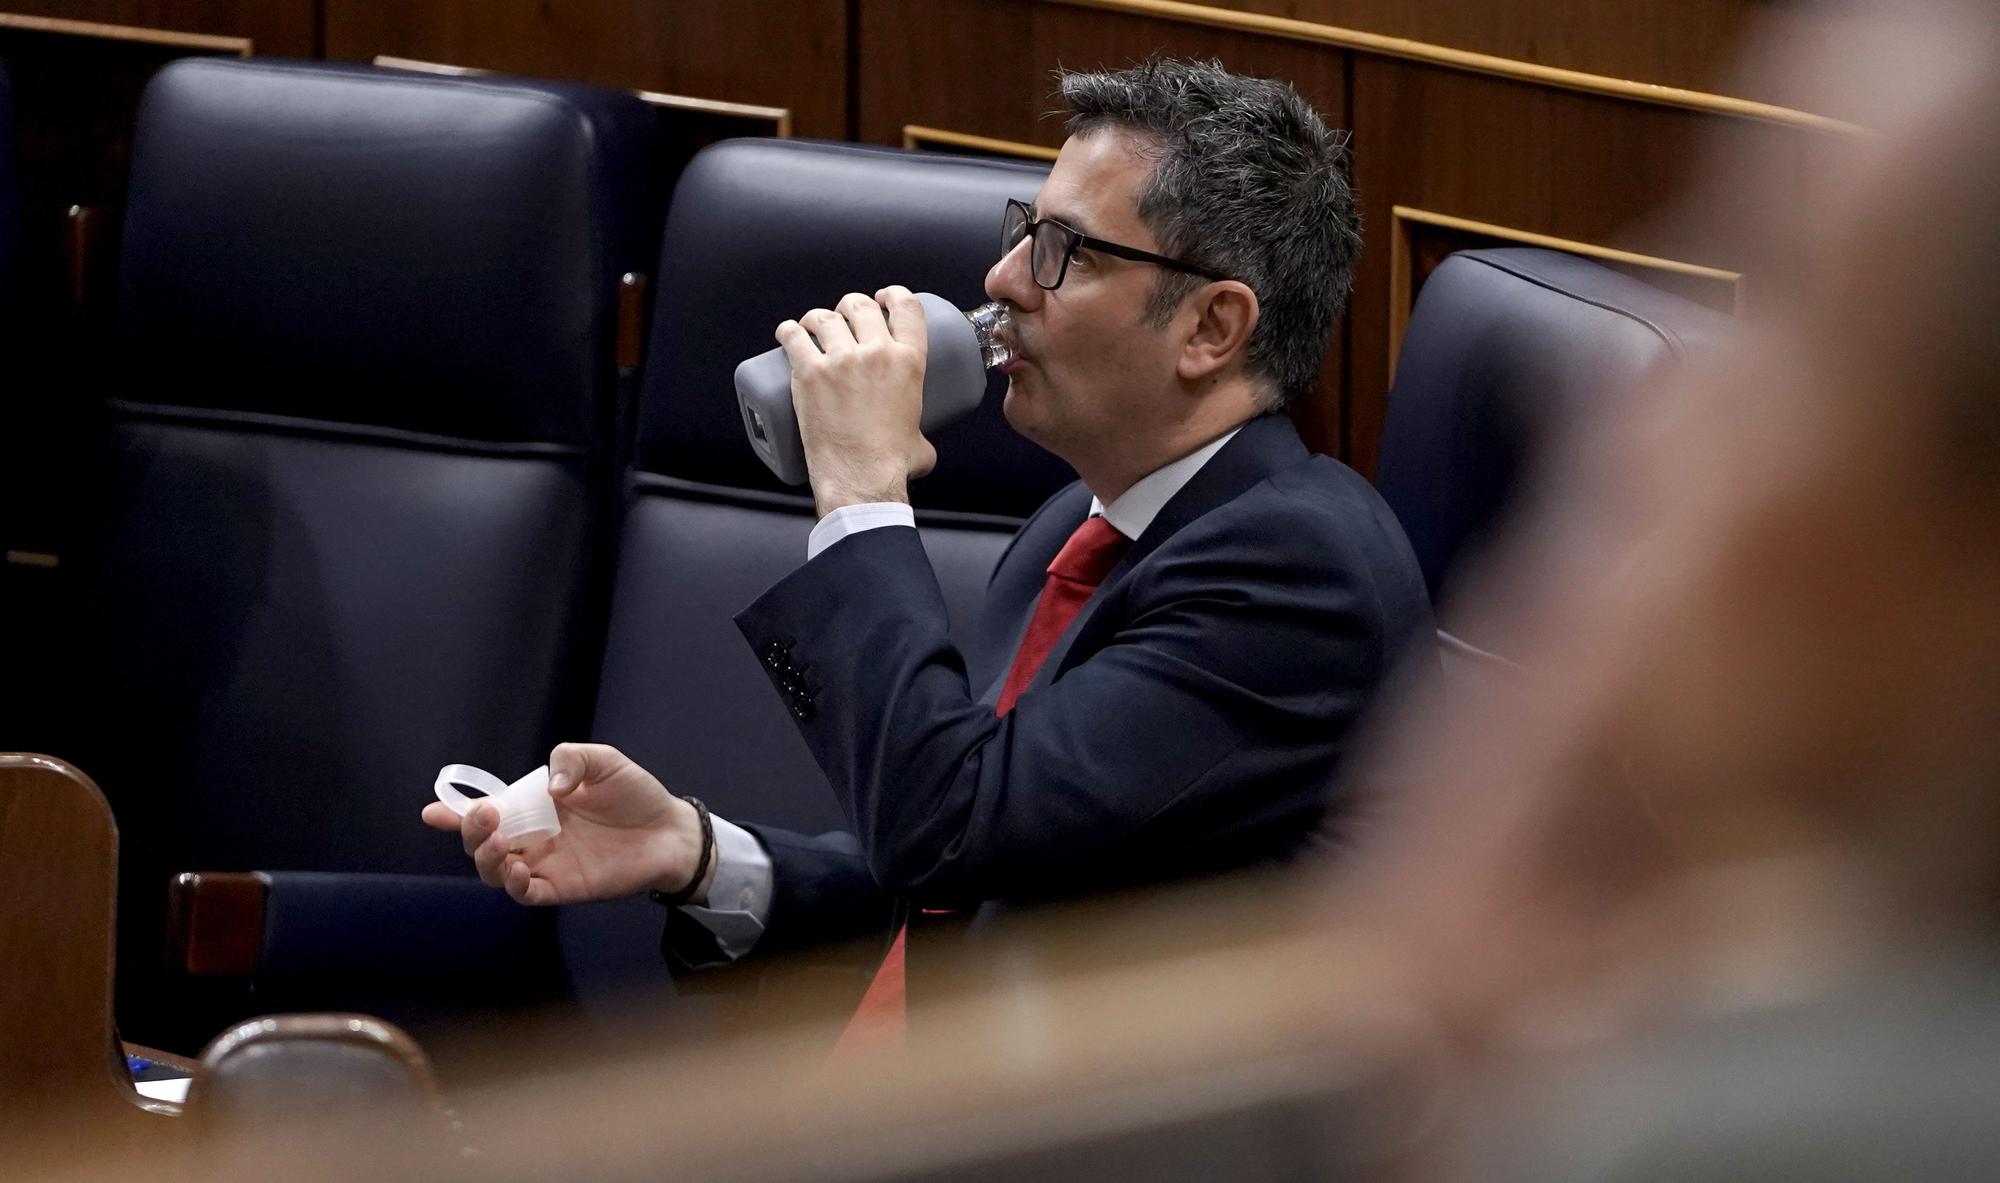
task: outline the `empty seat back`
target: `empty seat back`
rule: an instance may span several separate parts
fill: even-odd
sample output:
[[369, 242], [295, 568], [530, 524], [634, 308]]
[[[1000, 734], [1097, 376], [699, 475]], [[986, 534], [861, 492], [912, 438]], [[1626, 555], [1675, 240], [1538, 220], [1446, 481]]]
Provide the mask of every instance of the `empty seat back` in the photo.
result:
[[[125, 836], [127, 963], [159, 961], [160, 898], [169, 872], [194, 868], [466, 872], [463, 853], [414, 821], [440, 765], [466, 760], [516, 776], [584, 726], [596, 655], [618, 398], [613, 351], [617, 283], [647, 242], [609, 186], [644, 180], [651, 120], [635, 99], [568, 88], [263, 62], [186, 61], [166, 68], [148, 88], [135, 141], [98, 536], [83, 589], [88, 653], [68, 749], [98, 769]], [[137, 1015], [147, 993], [128, 981], [126, 1014]]]
[[1463, 636], [1454, 627], [1452, 581], [1503, 523], [1547, 446], [1579, 417], [1620, 397], [1662, 366], [1679, 366], [1711, 349], [1733, 322], [1728, 317], [1577, 256], [1541, 249], [1507, 248], [1461, 252], [1446, 259], [1426, 281], [1407, 329], [1388, 406], [1378, 484], [1411, 540], [1448, 637], [1446, 655], [1495, 646], [1495, 639]]

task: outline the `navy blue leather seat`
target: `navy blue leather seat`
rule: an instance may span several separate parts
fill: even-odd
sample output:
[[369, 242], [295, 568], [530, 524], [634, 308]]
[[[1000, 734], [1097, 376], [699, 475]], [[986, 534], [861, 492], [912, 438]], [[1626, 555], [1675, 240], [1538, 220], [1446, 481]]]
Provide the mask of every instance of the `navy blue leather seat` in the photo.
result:
[[1398, 516], [1420, 561], [1438, 616], [1448, 670], [1454, 658], [1505, 663], [1505, 638], [1468, 634], [1456, 594], [1460, 578], [1533, 484], [1546, 445], [1579, 419], [1624, 396], [1661, 367], [1681, 366], [1712, 351], [1734, 322], [1726, 316], [1577, 256], [1530, 247], [1458, 252], [1445, 260], [1424, 284], [1406, 332], [1388, 405], [1377, 486]]
[[[619, 277], [650, 265], [653, 120], [635, 98], [580, 88], [259, 61], [190, 60], [164, 69], [147, 90], [136, 133], [121, 271], [117, 356], [110, 366], [104, 495], [82, 595], [87, 657], [63, 752], [93, 772], [113, 803], [123, 838], [122, 1013], [131, 1035], [173, 1037], [153, 1007], [168, 875], [183, 870], [469, 873], [458, 846], [415, 821], [439, 766], [463, 760], [516, 776], [585, 726], [601, 631], [621, 402], [614, 344]], [[347, 920], [371, 928], [398, 918], [361, 908]]]
[[[983, 276], [998, 255], [999, 223], [1006, 198], [1032, 199], [1046, 174], [1044, 166], [862, 146], [782, 140], [734, 140], [709, 147], [694, 159], [677, 184], [663, 239], [658, 288], [618, 554], [616, 584], [592, 737], [624, 749], [676, 791], [703, 797], [720, 815], [812, 831], [847, 827], [846, 821], [768, 678], [731, 620], [734, 614], [803, 561], [814, 517], [809, 495], [777, 483], [748, 446], [731, 380], [737, 362], [773, 346], [776, 324], [853, 291], [871, 292], [893, 283], [934, 292], [966, 309], [984, 301]], [[994, 375], [987, 402], [974, 416], [937, 434], [938, 468], [911, 488], [924, 540], [956, 622], [975, 612], [989, 575], [1018, 520], [1073, 477], [1061, 463], [1013, 432], [999, 413], [1001, 379]], [[590, 950], [634, 946], [605, 938], [583, 917], [564, 917], [563, 940], [573, 967]]]

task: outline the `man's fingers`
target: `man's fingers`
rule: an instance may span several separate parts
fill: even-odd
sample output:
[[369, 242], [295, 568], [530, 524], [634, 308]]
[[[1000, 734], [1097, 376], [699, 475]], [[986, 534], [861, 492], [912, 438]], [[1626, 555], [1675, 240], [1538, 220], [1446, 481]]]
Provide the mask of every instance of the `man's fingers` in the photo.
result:
[[837, 308], [857, 343], [864, 345], [889, 341], [892, 336], [884, 316], [883, 307], [877, 301], [861, 293], [849, 293], [838, 302]]
[[502, 871], [502, 885], [507, 894], [518, 903], [535, 906], [548, 906], [559, 902], [558, 894], [553, 884], [545, 879], [533, 876], [524, 860], [519, 855], [509, 855]]
[[777, 327], [775, 337], [785, 352], [788, 362], [795, 373], [815, 362], [822, 356], [818, 346], [800, 323], [795, 320], [786, 320]]
[[517, 856], [507, 855], [499, 869], [499, 884], [511, 898], [520, 903], [528, 903], [529, 887], [532, 877], [524, 861]]
[[854, 331], [850, 328], [847, 318], [838, 312], [817, 307], [800, 317], [799, 322], [816, 340], [820, 352], [830, 355], [852, 349], [855, 344]]
[[610, 745], [590, 743], [562, 743], [552, 749], [548, 763], [550, 774], [549, 788], [552, 796], [563, 797], [581, 784], [606, 780], [630, 763], [629, 757]]
[[490, 886], [502, 886], [502, 867], [511, 854], [495, 836], [481, 844], [471, 852], [475, 868], [481, 881]]
[[521, 881], [518, 890], [510, 889], [510, 896], [520, 902], [534, 906], [548, 906], [560, 902], [557, 891], [552, 883], [546, 879], [529, 875], [524, 865], [517, 863], [520, 868]]
[[463, 848], [468, 855], [475, 854], [497, 827], [497, 808], [482, 802], [475, 805], [472, 809], [460, 822], [459, 827]]
[[887, 328], [895, 340], [916, 350], [927, 359], [928, 338], [923, 307], [911, 290], [901, 285], [892, 285], [879, 291], [876, 298], [888, 312]]
[[422, 819], [425, 824], [435, 829], [456, 833], [461, 831], [461, 820], [457, 813], [441, 802], [431, 802], [422, 809]]

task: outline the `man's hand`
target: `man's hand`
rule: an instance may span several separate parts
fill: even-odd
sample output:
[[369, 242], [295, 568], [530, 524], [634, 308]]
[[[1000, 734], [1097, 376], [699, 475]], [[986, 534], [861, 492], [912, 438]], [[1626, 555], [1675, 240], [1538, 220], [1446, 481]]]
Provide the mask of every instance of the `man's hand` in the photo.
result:
[[[440, 801], [425, 806], [421, 818], [435, 829], [458, 832], [483, 882], [503, 889], [519, 903], [545, 905], [617, 898], [652, 889], [673, 892], [686, 887], [699, 857], [702, 839], [695, 807], [671, 795], [659, 781], [615, 748], [597, 744], [562, 744], [553, 749], [549, 760], [551, 793], [561, 824], [561, 833], [522, 849], [510, 849], [497, 834], [497, 808], [483, 801], [462, 819]], [[706, 882], [692, 898], [696, 904], [706, 899]], [[712, 879], [715, 868], [712, 859], [706, 877]]]
[[873, 299], [855, 292], [842, 298], [836, 310], [816, 309], [779, 325], [775, 336], [785, 350], [792, 369], [792, 394], [819, 516], [846, 505], [883, 501], [908, 502], [907, 481], [931, 471], [937, 455], [920, 430], [927, 336], [922, 307], [908, 288], [893, 286], [879, 291]]

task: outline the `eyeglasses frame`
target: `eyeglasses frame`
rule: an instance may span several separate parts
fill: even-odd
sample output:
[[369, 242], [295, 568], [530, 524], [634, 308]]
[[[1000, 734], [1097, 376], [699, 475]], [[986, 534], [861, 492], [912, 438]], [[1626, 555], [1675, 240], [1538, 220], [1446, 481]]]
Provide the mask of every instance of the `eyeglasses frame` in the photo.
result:
[[[1066, 279], [1068, 267], [1078, 249], [1088, 249], [1131, 261], [1151, 264], [1196, 275], [1214, 282], [1228, 281], [1229, 277], [1199, 265], [1084, 234], [1059, 220], [1035, 217], [1031, 205], [1016, 199], [1006, 199], [1007, 212], [1019, 209], [1024, 220], [1021, 238], [1003, 248], [1003, 257], [1022, 241], [1030, 241], [1029, 273], [1031, 281], [1044, 291], [1056, 291]], [[1073, 239], [1064, 253], [1055, 283], [1044, 285], [1036, 275], [1033, 259], [1038, 225], [1054, 225]], [[1003, 213], [1003, 236], [1006, 221]]]

